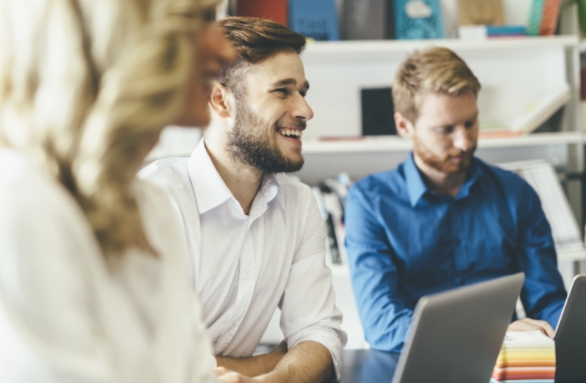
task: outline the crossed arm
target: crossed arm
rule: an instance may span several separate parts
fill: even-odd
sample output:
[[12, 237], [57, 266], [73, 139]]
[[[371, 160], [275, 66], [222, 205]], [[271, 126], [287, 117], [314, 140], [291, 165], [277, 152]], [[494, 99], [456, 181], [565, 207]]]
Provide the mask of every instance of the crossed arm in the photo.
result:
[[285, 340], [272, 349], [269, 353], [257, 356], [247, 357], [241, 358], [216, 356], [217, 366], [248, 376], [252, 376], [252, 377], [266, 374], [274, 370], [283, 357], [287, 352], [287, 345]]
[[[310, 341], [306, 341], [298, 344], [285, 354], [281, 358], [272, 371], [260, 375], [249, 379], [243, 371], [233, 372], [228, 372], [224, 366], [216, 370], [218, 374], [221, 382], [229, 383], [317, 383], [324, 382], [334, 377], [334, 372], [333, 361], [329, 350], [318, 342]], [[265, 363], [265, 368], [269, 365]]]

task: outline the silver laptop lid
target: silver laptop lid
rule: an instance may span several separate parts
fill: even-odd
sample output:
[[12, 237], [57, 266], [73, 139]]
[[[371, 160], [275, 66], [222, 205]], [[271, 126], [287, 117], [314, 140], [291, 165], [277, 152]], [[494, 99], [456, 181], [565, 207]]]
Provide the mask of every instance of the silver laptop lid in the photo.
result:
[[420, 383], [424, 382], [451, 383], [489, 382], [490, 378], [508, 326], [514, 312], [516, 301], [524, 281], [524, 275], [520, 273], [514, 275], [503, 277], [437, 294], [422, 297], [416, 306], [410, 330], [407, 336], [405, 346], [393, 378], [393, 383]]

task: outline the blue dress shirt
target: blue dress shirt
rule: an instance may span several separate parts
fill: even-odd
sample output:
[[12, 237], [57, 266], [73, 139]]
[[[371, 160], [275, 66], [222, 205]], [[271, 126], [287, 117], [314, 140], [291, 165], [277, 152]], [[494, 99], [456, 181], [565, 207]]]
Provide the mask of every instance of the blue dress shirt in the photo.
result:
[[427, 188], [411, 156], [395, 170], [373, 174], [359, 181], [350, 189], [345, 212], [346, 237], [345, 242], [354, 292], [366, 338], [373, 349], [400, 353], [417, 301], [425, 295], [522, 271], [526, 278], [520, 297], [528, 318], [547, 320], [555, 329], [567, 294], [558, 270], [555, 248], [549, 224], [543, 212], [539, 198], [531, 186], [514, 173], [487, 164], [476, 158], [472, 162], [465, 181], [455, 197], [436, 194]]

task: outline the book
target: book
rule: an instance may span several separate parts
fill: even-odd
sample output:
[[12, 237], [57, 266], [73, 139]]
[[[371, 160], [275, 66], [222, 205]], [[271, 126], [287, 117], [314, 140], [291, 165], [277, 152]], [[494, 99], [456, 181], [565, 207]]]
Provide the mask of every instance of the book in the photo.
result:
[[529, 36], [538, 36], [539, 34], [541, 23], [543, 10], [544, 0], [532, 0], [529, 18], [527, 32]]
[[384, 87], [382, 88], [371, 88], [361, 89], [361, 104], [362, 126], [362, 136], [393, 135], [397, 134], [394, 117], [394, 109], [392, 97], [392, 87]]
[[395, 24], [393, 0], [345, 0], [343, 9], [342, 37], [347, 40], [395, 39]]
[[518, 25], [495, 26], [487, 25], [466, 25], [458, 27], [459, 37], [463, 40], [481, 40], [489, 38], [510, 37], [520, 37], [527, 36], [527, 30], [524, 26]]
[[543, 36], [548, 36], [554, 34], [556, 30], [560, 14], [561, 0], [544, 0], [542, 16], [539, 34]]
[[289, 27], [293, 30], [315, 40], [322, 41], [332, 41], [339, 40], [339, 30], [337, 13], [335, 0], [289, 0]]
[[513, 131], [528, 132], [534, 131], [558, 110], [566, 104], [571, 98], [571, 91], [569, 85], [563, 84], [546, 92], [533, 100], [533, 102], [514, 119], [509, 124], [508, 128]]
[[445, 37], [444, 25], [439, 0], [394, 0], [395, 8], [394, 7], [395, 20], [395, 33], [396, 39], [406, 40], [415, 39], [440, 39]]
[[255, 17], [272, 20], [287, 27], [288, 25], [288, 17], [287, 0], [238, 0], [236, 6], [236, 16], [244, 16]]
[[520, 382], [528, 382], [553, 383], [555, 378], [556, 358], [554, 341], [539, 331], [508, 331], [506, 335], [500, 352], [495, 365], [490, 383]]
[[458, 0], [458, 15], [459, 25], [505, 25], [505, 20], [502, 0]]

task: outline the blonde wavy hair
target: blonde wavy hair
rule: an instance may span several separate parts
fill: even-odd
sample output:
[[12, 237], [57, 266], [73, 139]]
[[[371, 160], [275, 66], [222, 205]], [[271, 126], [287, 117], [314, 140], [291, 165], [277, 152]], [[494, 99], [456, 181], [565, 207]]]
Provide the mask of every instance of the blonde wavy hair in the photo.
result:
[[193, 36], [203, 24], [202, 13], [217, 4], [218, 0], [0, 0], [0, 144], [25, 152], [49, 174], [61, 183], [77, 200], [93, 229], [107, 260], [119, 258], [128, 247], [135, 246], [156, 255], [145, 236], [133, 190], [135, 176], [148, 152], [157, 140], [164, 126], [173, 122], [185, 108], [188, 80], [194, 64]]
[[455, 52], [443, 47], [432, 47], [427, 49], [413, 53], [406, 60], [398, 69], [392, 89], [393, 100], [395, 111], [400, 113], [410, 121], [414, 123], [419, 115], [419, 107], [424, 93], [438, 93], [456, 96], [470, 90], [476, 97], [481, 88], [481, 84], [466, 63]]

